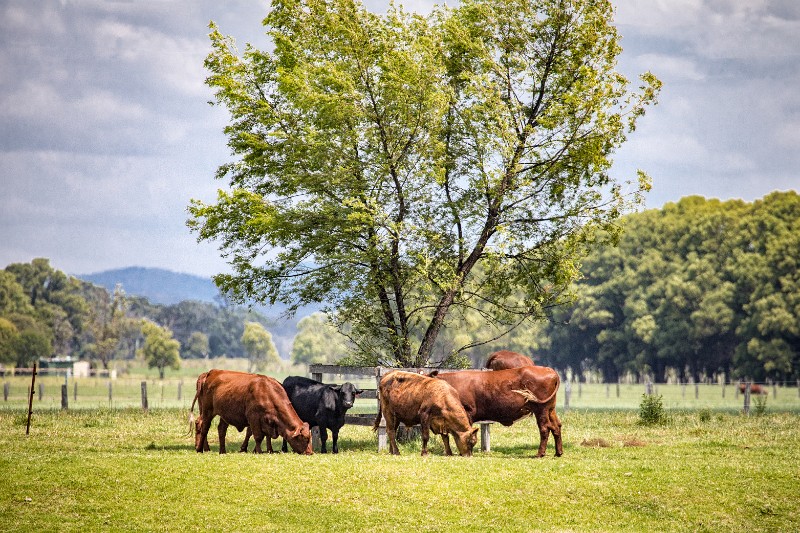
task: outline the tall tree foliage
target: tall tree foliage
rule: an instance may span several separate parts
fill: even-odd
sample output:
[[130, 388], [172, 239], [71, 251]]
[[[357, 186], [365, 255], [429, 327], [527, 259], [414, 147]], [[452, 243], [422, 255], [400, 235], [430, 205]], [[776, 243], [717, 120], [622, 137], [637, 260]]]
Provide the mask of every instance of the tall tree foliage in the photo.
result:
[[617, 247], [594, 251], [584, 262], [585, 278], [578, 283], [576, 305], [558, 310], [544, 333], [541, 346], [550, 346], [541, 354], [552, 364], [577, 370], [598, 369], [610, 381], [627, 372], [651, 375], [661, 381], [672, 368], [682, 379], [696, 379], [716, 373], [755, 379], [796, 377], [800, 375], [800, 276], [797, 268], [800, 255], [800, 195], [777, 192], [751, 204], [736, 200], [726, 202], [689, 197], [660, 209], [627, 216], [624, 220], [626, 230]]
[[638, 92], [614, 69], [620, 50], [611, 3], [603, 0], [465, 0], [457, 9], [441, 8], [424, 18], [391, 5], [386, 16], [375, 15], [353, 0], [275, 0], [265, 21], [275, 51], [247, 48], [240, 57], [232, 41], [211, 24], [212, 51], [206, 61], [217, 102], [228, 109], [232, 119], [226, 131], [236, 161], [221, 166], [216, 176], [227, 179], [231, 189], [220, 191], [215, 205], [192, 201], [189, 224], [201, 239], [217, 239], [234, 272], [214, 277], [221, 289], [236, 299], [288, 303], [292, 310], [309, 302], [327, 302], [367, 361], [408, 365], [427, 364], [441, 328], [465, 309], [479, 309], [496, 337], [563, 299], [586, 245], [616, 234], [614, 222], [650, 185], [644, 173], [627, 189], [609, 174], [612, 155], [658, 92], [660, 82], [647, 73]]

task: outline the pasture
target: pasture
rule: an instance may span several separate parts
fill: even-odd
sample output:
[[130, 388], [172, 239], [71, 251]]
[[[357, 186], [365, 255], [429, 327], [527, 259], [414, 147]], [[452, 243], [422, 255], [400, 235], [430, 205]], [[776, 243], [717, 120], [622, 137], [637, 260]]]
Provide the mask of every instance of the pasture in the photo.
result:
[[[800, 531], [800, 501], [796, 481], [800, 475], [800, 427], [796, 413], [768, 411], [764, 416], [745, 416], [725, 410], [670, 410], [667, 425], [650, 427], [639, 425], [637, 410], [574, 409], [560, 413], [564, 427], [564, 457], [553, 458], [552, 438], [546, 458], [532, 459], [539, 436], [530, 418], [509, 428], [493, 425], [491, 453], [476, 452], [474, 458], [443, 457], [440, 438], [431, 439], [431, 457], [419, 457], [419, 441], [402, 445], [400, 457], [376, 452], [376, 438], [368, 427], [346, 426], [341, 430], [339, 455], [249, 454], [217, 455], [215, 429], [209, 434], [213, 453], [197, 455], [187, 431], [185, 408], [41, 410], [34, 413], [31, 435], [25, 437], [25, 409], [0, 409], [0, 477], [0, 531], [280, 531], [405, 531]], [[228, 433], [229, 449], [237, 449], [243, 436], [231, 428]]]

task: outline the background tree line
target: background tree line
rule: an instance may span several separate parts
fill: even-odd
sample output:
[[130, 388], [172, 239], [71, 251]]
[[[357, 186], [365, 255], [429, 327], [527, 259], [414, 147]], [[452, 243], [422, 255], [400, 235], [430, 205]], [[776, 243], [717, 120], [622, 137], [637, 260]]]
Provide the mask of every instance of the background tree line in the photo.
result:
[[796, 192], [775, 193], [752, 203], [688, 197], [659, 209], [629, 215], [623, 219], [624, 231], [617, 246], [594, 250], [582, 264], [583, 279], [576, 285], [577, 300], [571, 306], [554, 309], [549, 322], [537, 333], [540, 349], [535, 359], [561, 368], [600, 371], [606, 380], [616, 380], [625, 373], [648, 374], [658, 382], [670, 377], [699, 380], [716, 374], [757, 379], [795, 379], [800, 377], [800, 200]]
[[188, 300], [174, 305], [156, 305], [144, 298], [128, 295], [119, 286], [114, 292], [71, 276], [51, 267], [47, 258], [36, 258], [29, 264], [17, 263], [0, 270], [0, 364], [30, 368], [40, 357], [67, 356], [91, 361], [96, 368], [108, 368], [112, 360], [125, 360], [140, 356], [161, 370], [176, 366], [181, 358], [203, 358], [224, 356], [249, 357], [258, 368], [279, 358], [267, 327], [274, 325], [266, 317], [243, 308]]

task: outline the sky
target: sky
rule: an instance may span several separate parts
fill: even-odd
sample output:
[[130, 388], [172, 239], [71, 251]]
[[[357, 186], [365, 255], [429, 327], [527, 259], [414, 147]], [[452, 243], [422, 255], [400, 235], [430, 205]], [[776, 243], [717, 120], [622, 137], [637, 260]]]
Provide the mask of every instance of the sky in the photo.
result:
[[[204, 276], [230, 271], [213, 242], [198, 243], [186, 226], [187, 206], [192, 198], [211, 203], [225, 183], [214, 179], [215, 168], [231, 159], [223, 131], [229, 117], [223, 108], [211, 106], [212, 92], [205, 84], [204, 57], [209, 53], [208, 25], [211, 20], [241, 45], [269, 46], [261, 23], [270, 5], [264, 0], [0, 0], [0, 267], [47, 256], [52, 266], [74, 276], [130, 266], [154, 267]], [[646, 171], [654, 180], [645, 208], [657, 208], [689, 195], [753, 201], [775, 190], [800, 190], [800, 3], [796, 0], [617, 0], [615, 21], [623, 38], [619, 69], [634, 82], [639, 74], [650, 69], [664, 84], [657, 106], [651, 108], [615, 158], [613, 174], [622, 180], [634, 178], [637, 168]], [[407, 10], [428, 12], [433, 2], [404, 1]], [[375, 10], [384, 10], [388, 2], [372, 0], [365, 3]]]

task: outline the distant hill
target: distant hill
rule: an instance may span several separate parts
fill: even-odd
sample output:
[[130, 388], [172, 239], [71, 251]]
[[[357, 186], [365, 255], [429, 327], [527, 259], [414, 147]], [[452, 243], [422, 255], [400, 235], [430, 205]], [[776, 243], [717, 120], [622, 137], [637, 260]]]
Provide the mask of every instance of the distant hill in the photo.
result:
[[[120, 283], [126, 294], [148, 298], [151, 303], [163, 305], [173, 305], [183, 301], [192, 300], [210, 303], [218, 303], [219, 291], [211, 279], [189, 274], [175, 272], [163, 269], [139, 267], [129, 267], [120, 269], [110, 270], [92, 274], [74, 276], [112, 291]], [[255, 310], [272, 319], [279, 320], [286, 308], [281, 303], [271, 307], [256, 305]], [[300, 318], [321, 309], [322, 305], [316, 304], [301, 308], [294, 319], [289, 321], [294, 323]]]
[[120, 283], [126, 294], [145, 297], [152, 303], [164, 305], [172, 305], [187, 300], [191, 300], [214, 303], [219, 295], [219, 291], [211, 279], [189, 274], [179, 273], [157, 268], [130, 267], [121, 269], [110, 270], [92, 274], [78, 275], [76, 277], [112, 291]]

